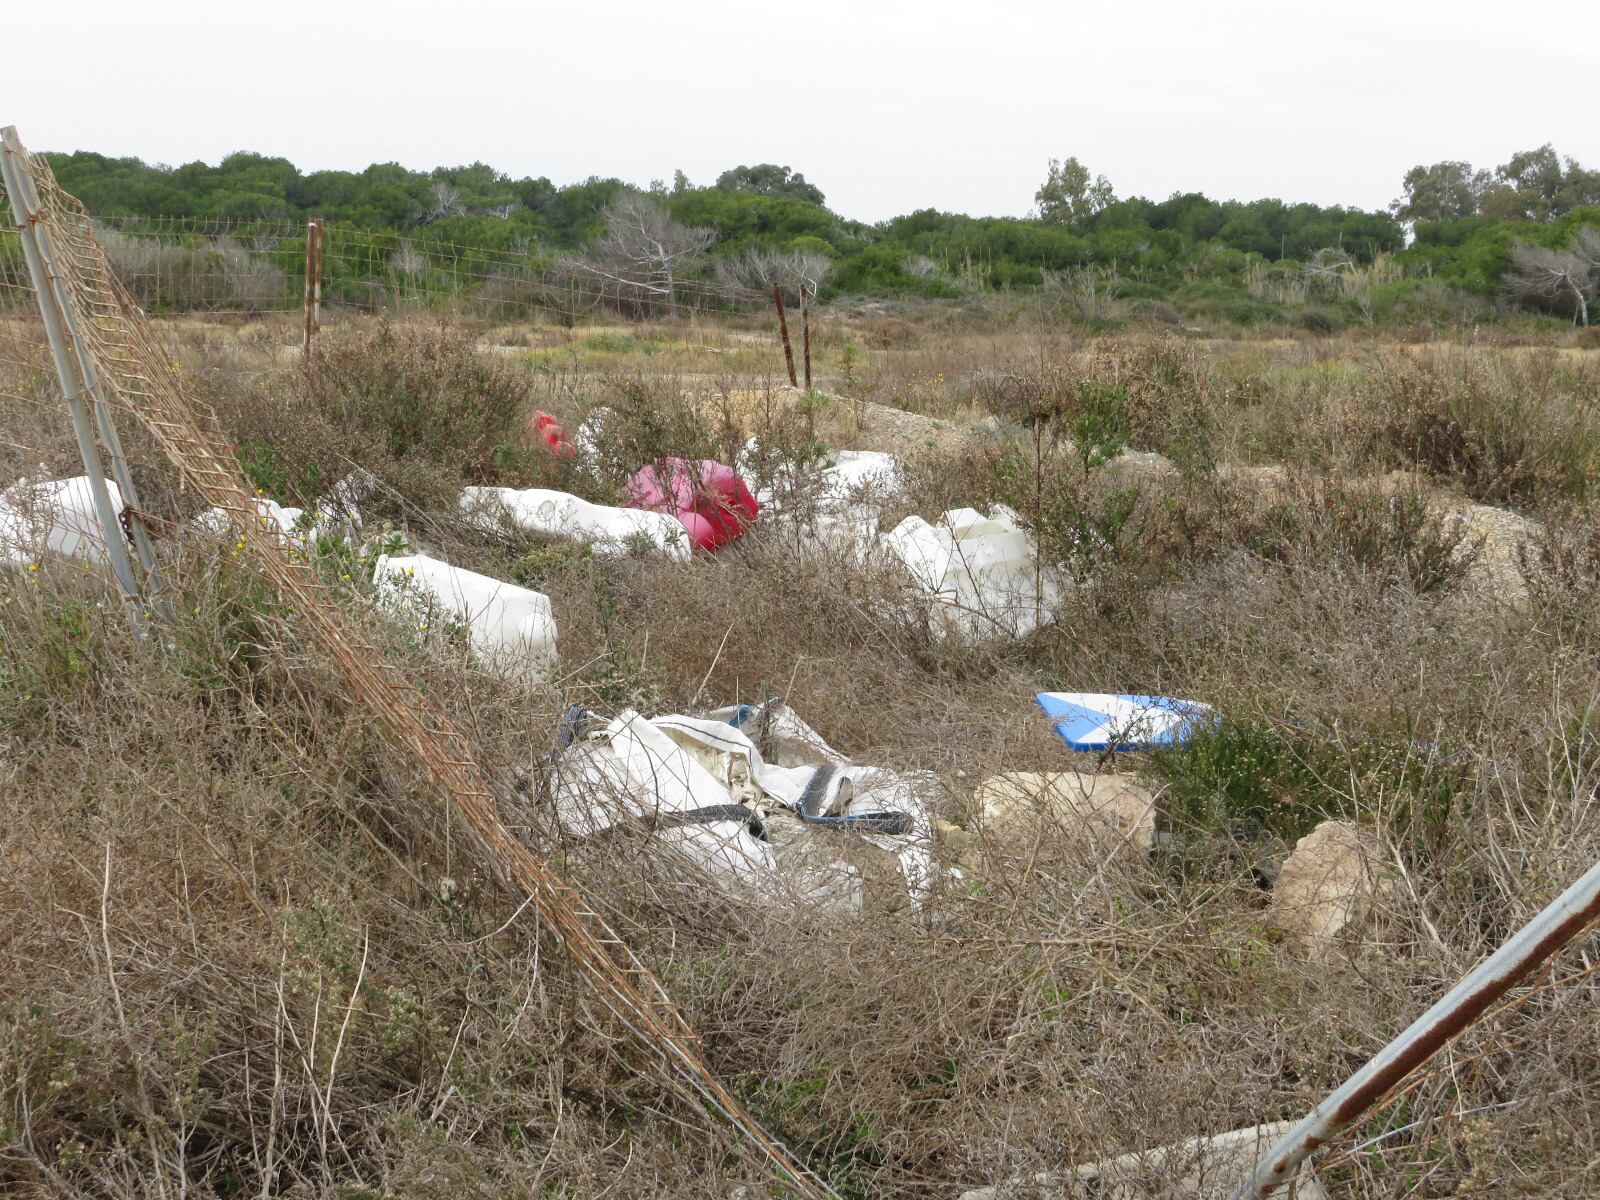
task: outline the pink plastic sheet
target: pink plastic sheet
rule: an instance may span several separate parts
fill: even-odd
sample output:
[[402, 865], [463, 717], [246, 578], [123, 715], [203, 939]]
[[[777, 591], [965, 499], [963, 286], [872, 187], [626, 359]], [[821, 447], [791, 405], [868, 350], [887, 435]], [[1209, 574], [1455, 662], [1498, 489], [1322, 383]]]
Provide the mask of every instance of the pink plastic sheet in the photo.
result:
[[627, 486], [626, 506], [673, 514], [684, 525], [692, 545], [709, 553], [739, 538], [759, 514], [759, 505], [745, 483], [731, 467], [709, 459], [694, 464], [680, 458], [667, 458], [659, 471], [654, 465], [640, 469]]

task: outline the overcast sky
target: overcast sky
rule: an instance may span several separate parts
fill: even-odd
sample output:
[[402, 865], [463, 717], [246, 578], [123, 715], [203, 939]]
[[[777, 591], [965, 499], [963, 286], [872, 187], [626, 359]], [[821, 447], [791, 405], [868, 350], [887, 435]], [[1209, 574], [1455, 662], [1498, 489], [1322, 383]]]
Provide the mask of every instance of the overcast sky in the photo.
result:
[[172, 164], [248, 149], [289, 158], [303, 169], [347, 168], [393, 159], [415, 169], [482, 160], [511, 175], [546, 175], [560, 183], [606, 174], [643, 184], [681, 168], [697, 184], [738, 163], [776, 162], [805, 173], [842, 215], [871, 221], [923, 207], [980, 214], [1025, 214], [1050, 158], [1075, 155], [1126, 195], [1198, 190], [1217, 198], [1276, 197], [1377, 208], [1393, 199], [1409, 166], [1451, 158], [1489, 167], [1543, 141], [1590, 165], [1600, 165], [1600, 4], [1587, 0], [1482, 4], [1479, 0], [1111, 0], [1093, 6], [1042, 0], [796, 0], [629, 0], [515, 3], [492, 0], [284, 0], [270, 4], [212, 0], [76, 0], [71, 4], [8, 4], [0, 113], [32, 149], [89, 149]]

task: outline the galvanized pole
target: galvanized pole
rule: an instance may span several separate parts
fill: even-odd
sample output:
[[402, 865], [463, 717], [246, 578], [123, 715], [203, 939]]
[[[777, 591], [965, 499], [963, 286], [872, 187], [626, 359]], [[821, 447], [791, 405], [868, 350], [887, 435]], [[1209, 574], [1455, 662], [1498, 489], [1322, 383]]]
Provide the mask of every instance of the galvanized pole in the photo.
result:
[[1234, 1200], [1259, 1200], [1290, 1181], [1301, 1161], [1379, 1102], [1417, 1068], [1475, 1022], [1500, 997], [1600, 918], [1600, 866], [1597, 862], [1588, 872], [1458, 983], [1455, 987], [1284, 1136], [1234, 1193]]
[[[95, 363], [61, 281], [51, 271], [52, 291], [73, 350], [84, 392], [90, 399], [101, 443], [110, 459], [112, 476], [121, 492], [123, 508], [120, 518], [133, 542], [144, 577], [144, 585], [160, 612], [160, 586], [153, 543], [142, 515], [143, 509], [100, 381]], [[40, 210], [40, 202], [31, 174], [17, 165], [13, 171], [26, 211], [37, 214]], [[3, 131], [6, 148], [20, 159], [24, 152], [13, 126]], [[48, 232], [41, 227], [35, 228], [46, 264], [53, 262]]]
[[117, 513], [111, 501], [84, 398], [87, 389], [78, 372], [74, 354], [68, 349], [71, 343], [47, 234], [38, 221], [38, 201], [22, 159], [23, 151], [14, 126], [0, 130], [0, 168], [17, 224], [48, 340], [70, 414], [76, 440], [84, 465], [108, 558], [136, 635], [144, 637], [139, 585]]
[[781, 286], [776, 284], [773, 289], [783, 347], [785, 355], [788, 376], [792, 387], [798, 388], [794, 359], [786, 318]]

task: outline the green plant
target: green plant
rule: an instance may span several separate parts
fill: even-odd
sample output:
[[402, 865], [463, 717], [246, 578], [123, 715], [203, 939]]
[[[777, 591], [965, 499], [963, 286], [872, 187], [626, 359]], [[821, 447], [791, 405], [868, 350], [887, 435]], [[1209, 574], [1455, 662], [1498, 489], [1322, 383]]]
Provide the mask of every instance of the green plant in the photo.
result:
[[1463, 526], [1430, 507], [1426, 497], [1414, 489], [1390, 489], [1370, 483], [1323, 478], [1295, 480], [1283, 497], [1271, 503], [1259, 517], [1246, 518], [1240, 541], [1254, 552], [1274, 562], [1304, 566], [1338, 564], [1402, 581], [1420, 594], [1447, 591], [1459, 585], [1472, 570], [1481, 553], [1481, 541], [1470, 538]]
[[295, 378], [302, 397], [344, 426], [375, 432], [382, 437], [387, 453], [397, 460], [417, 457], [433, 460], [473, 480], [492, 476], [497, 453], [508, 443], [523, 441], [532, 407], [527, 374], [477, 349], [471, 339], [456, 331], [385, 324], [325, 340], [314, 359]]
[[1311, 724], [1234, 717], [1200, 729], [1181, 746], [1151, 753], [1151, 764], [1168, 785], [1168, 811], [1180, 830], [1221, 832], [1250, 840], [1265, 835], [1290, 844], [1327, 818], [1347, 818], [1381, 803], [1388, 819], [1402, 825], [1415, 823], [1419, 833], [1438, 835], [1466, 782], [1466, 771], [1444, 749], [1413, 739], [1405, 728], [1351, 733], [1320, 729]]
[[1067, 430], [1071, 437], [1073, 449], [1085, 478], [1096, 468], [1118, 457], [1127, 446], [1130, 432], [1127, 416], [1127, 394], [1125, 388], [1097, 379], [1085, 379], [1077, 385], [1075, 403], [1069, 411]]

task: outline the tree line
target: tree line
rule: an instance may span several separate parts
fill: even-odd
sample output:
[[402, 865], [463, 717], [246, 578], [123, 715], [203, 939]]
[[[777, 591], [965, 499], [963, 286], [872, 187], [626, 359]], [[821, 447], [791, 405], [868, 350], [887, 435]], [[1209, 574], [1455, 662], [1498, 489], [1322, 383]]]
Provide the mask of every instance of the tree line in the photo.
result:
[[[590, 280], [608, 278], [675, 303], [678, 290], [694, 281], [763, 289], [805, 286], [827, 298], [910, 296], [938, 300], [995, 292], [1041, 293], [1094, 322], [1135, 315], [1173, 323], [1204, 319], [1246, 324], [1299, 323], [1314, 328], [1383, 320], [1476, 321], [1518, 305], [1585, 322], [1600, 280], [1588, 228], [1600, 226], [1600, 175], [1545, 145], [1487, 171], [1456, 161], [1417, 166], [1402, 179], [1402, 196], [1384, 212], [1277, 200], [1219, 201], [1194, 192], [1159, 200], [1117, 195], [1113, 184], [1075, 159], [1051, 160], [1028, 217], [977, 217], [925, 209], [869, 225], [832, 211], [821, 188], [785, 165], [741, 165], [698, 187], [682, 174], [641, 187], [599, 176], [563, 186], [543, 177], [512, 178], [482, 163], [417, 172], [389, 162], [358, 171], [300, 171], [288, 160], [240, 151], [214, 165], [198, 162], [172, 167], [84, 152], [47, 156], [63, 187], [103, 218], [165, 217], [237, 231], [255, 222], [299, 221], [316, 214], [332, 224], [405, 238], [405, 246], [445, 243], [522, 256]], [[406, 266], [399, 251], [385, 251], [384, 271]]]

